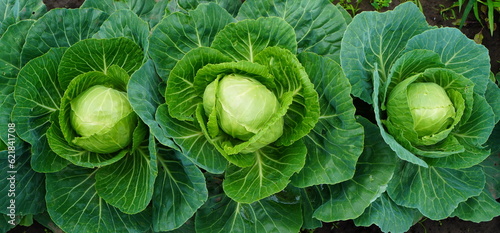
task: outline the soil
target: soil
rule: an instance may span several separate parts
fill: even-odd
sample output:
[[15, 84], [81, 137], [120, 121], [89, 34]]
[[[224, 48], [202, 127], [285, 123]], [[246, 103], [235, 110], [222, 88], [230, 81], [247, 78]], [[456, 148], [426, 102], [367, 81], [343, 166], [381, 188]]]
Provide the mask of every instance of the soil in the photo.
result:
[[49, 10], [55, 8], [77, 8], [83, 4], [84, 0], [43, 0], [43, 1], [46, 6], [48, 11]]
[[[428, 219], [420, 222], [411, 227], [408, 233], [468, 233], [472, 232], [479, 233], [495, 233], [500, 232], [500, 215], [491, 221], [480, 223], [475, 223], [461, 220], [457, 218], [450, 218], [438, 221], [433, 221]], [[472, 39], [479, 34], [483, 35], [482, 44], [489, 50], [491, 61], [491, 71], [496, 74], [500, 72], [500, 30], [496, 30], [491, 36], [488, 28], [476, 20], [471, 12], [464, 25], [460, 30], [468, 37]], [[451, 7], [455, 1], [451, 0], [413, 0], [420, 3], [429, 25], [452, 27], [458, 27], [457, 23], [461, 16], [458, 7], [454, 7], [447, 11], [441, 13], [441, 10]], [[352, 220], [329, 223], [325, 223], [323, 227], [317, 229], [311, 232], [320, 233], [381, 233], [380, 229], [376, 226], [364, 227], [356, 227]], [[85, 0], [43, 0], [48, 9], [57, 8], [78, 8]], [[18, 233], [22, 232], [33, 233], [44, 233], [52, 232], [41, 225], [35, 222], [31, 227], [17, 227], [8, 232], [11, 233]], [[371, 11], [376, 10], [370, 4], [370, 0], [357, 0], [360, 1], [359, 7], [360, 11], [358, 12], [367, 10]], [[393, 0], [389, 7], [384, 7], [379, 11], [384, 11], [392, 9], [396, 6], [405, 1]], [[494, 17], [500, 25], [500, 15], [496, 11]], [[483, 19], [486, 17], [484, 13], [479, 13]], [[356, 2], [356, 0], [351, 0], [351, 2]], [[340, 1], [332, 1], [335, 3]]]

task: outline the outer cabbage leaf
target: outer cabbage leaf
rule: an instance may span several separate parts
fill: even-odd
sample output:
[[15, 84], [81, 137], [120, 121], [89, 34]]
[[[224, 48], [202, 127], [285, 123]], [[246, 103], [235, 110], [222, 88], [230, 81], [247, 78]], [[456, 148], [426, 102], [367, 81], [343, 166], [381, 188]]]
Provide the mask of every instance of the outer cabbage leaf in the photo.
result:
[[496, 125], [500, 120], [500, 101], [498, 101], [500, 98], [500, 89], [498, 85], [492, 81], [489, 81], [485, 95], [485, 97], [488, 102], [488, 103], [492, 108], [495, 114], [495, 119]]
[[199, 5], [209, 3], [215, 3], [217, 4], [224, 9], [233, 16], [236, 15], [239, 9], [242, 4], [242, 0], [172, 0], [169, 5], [168, 9], [172, 12], [179, 11], [184, 12], [196, 9]]
[[[15, 200], [14, 207], [16, 217], [17, 216], [34, 215], [45, 211], [45, 185], [45, 175], [34, 171], [30, 165], [30, 145], [17, 138], [13, 141], [8, 141], [14, 143], [15, 150], [15, 154], [8, 153], [8, 150], [0, 151], [0, 163], [4, 165], [0, 171], [6, 177], [0, 181], [1, 186], [0, 191], [6, 194], [0, 197], [0, 201], [5, 207], [0, 212], [3, 214], [10, 214], [11, 208], [6, 208], [11, 205], [10, 201]], [[15, 156], [14, 168], [10, 167], [11, 155]], [[15, 189], [10, 185], [15, 181]], [[15, 193], [15, 197], [10, 196], [10, 193]], [[16, 218], [16, 223], [20, 223], [19, 222]], [[35, 205], [32, 203], [38, 203]]]
[[[2, 223], [0, 223], [0, 230], [4, 231], [2, 232], [7, 232], [11, 229], [15, 227], [17, 225], [13, 225], [8, 221], [13, 220], [10, 217], [4, 214], [0, 214], [0, 221], [1, 219]], [[19, 222], [21, 221], [20, 217], [16, 217], [15, 220], [16, 218], [15, 222]]]
[[142, 120], [149, 127], [152, 134], [163, 144], [175, 149], [177, 147], [169, 137], [163, 134], [164, 132], [155, 118], [156, 109], [165, 101], [160, 91], [158, 91], [162, 81], [156, 72], [154, 64], [152, 60], [148, 60], [144, 65], [131, 76], [128, 84], [127, 91], [129, 101], [133, 109]]
[[134, 140], [139, 140], [138, 146], [131, 151], [127, 156], [112, 164], [98, 169], [95, 175], [95, 188], [99, 195], [108, 203], [123, 212], [129, 214], [135, 214], [141, 212], [150, 204], [153, 194], [155, 181], [158, 173], [157, 162], [157, 155], [155, 151], [150, 148], [155, 142], [153, 136], [144, 139], [143, 135], [147, 135], [148, 129], [143, 125], [139, 124], [133, 136]]
[[486, 176], [486, 188], [492, 195], [496, 199], [500, 198], [500, 156], [498, 156], [500, 153], [500, 144], [498, 143], [500, 140], [500, 126], [498, 123], [492, 133], [488, 142], [489, 148], [491, 148], [491, 155], [483, 161], [480, 165], [482, 166]]
[[[0, 130], [3, 130], [3, 132], [8, 132], [8, 122], [12, 122], [11, 117], [12, 109], [14, 108], [15, 102], [14, 95], [15, 94], [11, 93], [7, 95], [0, 94], [0, 98], [2, 98], [2, 100], [0, 103], [0, 122], [4, 122], [4, 123], [1, 127], [0, 125]], [[5, 135], [0, 136], [0, 151], [6, 150], [7, 148], [6, 144], [8, 141], [8, 134], [3, 134]]]
[[140, 18], [132, 12], [128, 10], [119, 10], [110, 15], [110, 16], [101, 26], [100, 30], [95, 34], [94, 34], [93, 38], [104, 38], [125, 37], [130, 39], [142, 48], [146, 60], [149, 43], [149, 27], [148, 23]]
[[22, 52], [22, 63], [23, 65], [28, 61], [45, 53], [51, 48], [56, 47], [68, 47], [79, 41], [90, 37], [98, 31], [100, 26], [108, 16], [108, 15], [96, 9], [53, 9], [36, 21], [26, 37], [26, 44]]
[[131, 40], [123, 37], [118, 38], [104, 39], [90, 39], [79, 41], [69, 48], [64, 54], [58, 68], [58, 80], [61, 88], [66, 89], [69, 83], [77, 76], [91, 71], [99, 71], [105, 74], [112, 72], [110, 69], [114, 64], [125, 71], [127, 75], [127, 83], [130, 75], [136, 71], [142, 65], [143, 57], [143, 53], [140, 47]]
[[155, 189], [152, 201], [153, 207], [153, 229], [156, 231], [168, 231], [179, 228], [190, 219], [200, 206], [204, 204], [208, 197], [208, 193], [204, 175], [197, 166], [189, 161], [186, 157], [175, 151], [158, 146], [158, 151], [159, 171], [155, 186]]
[[360, 217], [354, 219], [354, 223], [358, 226], [363, 226], [367, 227], [375, 223], [383, 232], [407, 232], [413, 224], [414, 225], [417, 220], [423, 216], [418, 210], [401, 206], [396, 204], [387, 194], [388, 193], [383, 193], [379, 198], [370, 205]]
[[95, 174], [99, 170], [93, 170], [85, 168], [73, 166], [69, 166], [62, 171], [55, 173], [47, 174], [47, 183], [46, 181], [47, 192], [46, 199], [48, 212], [54, 222], [66, 232], [110, 232], [114, 231], [127, 232], [132, 231], [143, 232], [148, 230], [151, 225], [151, 209], [149, 208], [139, 214], [131, 215], [126, 214], [102, 200], [96, 191]]
[[359, 118], [358, 121], [362, 124], [365, 129], [365, 139], [364, 150], [358, 160], [354, 176], [348, 180], [338, 184], [325, 186], [320, 186], [317, 190], [323, 193], [321, 196], [328, 197], [317, 207], [312, 216], [313, 217], [326, 222], [341, 220], [353, 219], [362, 215], [366, 208], [382, 194], [386, 189], [387, 185], [393, 176], [398, 161], [392, 150], [385, 144], [380, 143], [381, 139], [380, 130], [365, 118]]
[[358, 123], [354, 117], [355, 109], [350, 96], [350, 86], [349, 81], [345, 77], [340, 66], [335, 62], [329, 59], [321, 57], [312, 53], [300, 53], [299, 59], [319, 94], [320, 108], [320, 112], [319, 121], [313, 129], [304, 139], [308, 152], [305, 166], [292, 180], [293, 185], [300, 187], [323, 184], [335, 184], [350, 179], [354, 175], [356, 163], [362, 151], [364, 136], [362, 126]]
[[[11, 25], [0, 39], [1, 52], [0, 55], [0, 64], [3, 64], [0, 68], [1, 73], [0, 80], [1, 84], [8, 85], [14, 85], [15, 79], [18, 73], [22, 66], [21, 63], [21, 53], [25, 43], [26, 36], [30, 28], [34, 24], [35, 20], [24, 20], [12, 25]], [[6, 86], [1, 87], [2, 94], [9, 94], [5, 90]]]
[[36, 19], [46, 13], [46, 7], [42, 0], [0, 0], [0, 37], [2, 37], [2, 34], [6, 31], [9, 26], [14, 24], [22, 20], [29, 19]]
[[16, 102], [12, 115], [12, 120], [16, 125], [19, 137], [32, 145], [31, 156], [31, 165], [34, 170], [38, 172], [52, 172], [59, 171], [70, 162], [58, 156], [49, 148], [47, 140], [46, 133], [52, 122], [57, 120], [57, 112], [63, 92], [58, 83], [57, 78], [57, 68], [61, 58], [65, 50], [65, 48], [51, 49], [48, 53], [31, 61], [20, 70], [14, 95]]
[[[11, 122], [11, 113], [15, 103], [13, 92], [14, 92], [17, 76], [21, 67], [21, 52], [25, 42], [25, 38], [30, 28], [34, 22], [34, 20], [23, 20], [10, 26], [0, 38], [0, 114], [0, 122]], [[7, 132], [8, 129], [7, 124], [1, 124], [0, 129], [3, 132]], [[0, 141], [7, 142], [7, 135], [3, 133], [0, 137]]]
[[[291, 203], [286, 201], [282, 201], [278, 196], [272, 196], [267, 198], [250, 204], [243, 204], [234, 201], [223, 194], [216, 194], [210, 196], [206, 204], [200, 208], [196, 215], [196, 223], [195, 221], [196, 232], [297, 232], [300, 230], [302, 223], [301, 209], [299, 203]], [[214, 221], [214, 216], [217, 216]]]
[[284, 147], [279, 147], [267, 146], [251, 154], [244, 155], [254, 157], [254, 162], [251, 166], [243, 168], [230, 164], [227, 170], [223, 184], [224, 190], [227, 196], [240, 203], [251, 203], [267, 197], [284, 189], [290, 181], [290, 177], [301, 170], [304, 165], [307, 150], [301, 139], [290, 146]]
[[[389, 11], [384, 13], [374, 12], [363, 12], [357, 15], [349, 25], [348, 25], [341, 44], [341, 64], [347, 77], [353, 86], [352, 92], [354, 96], [358, 97], [368, 103], [373, 103], [377, 104], [372, 98], [372, 94], [375, 90], [371, 81], [375, 72], [377, 72], [380, 78], [383, 87], [388, 78], [390, 69], [395, 60], [403, 54], [407, 41], [414, 36], [419, 34], [431, 28], [427, 23], [424, 16], [415, 4], [411, 3], [405, 3], [396, 7], [393, 11]], [[379, 66], [375, 70], [375, 64]]]
[[327, 202], [331, 198], [330, 193], [328, 188], [324, 186], [317, 185], [300, 189], [300, 197], [302, 210], [303, 220], [303, 224], [302, 228], [307, 229], [314, 229], [322, 226], [323, 222], [313, 217], [314, 211], [323, 203]]
[[79, 8], [93, 8], [98, 9], [110, 15], [122, 10], [129, 11], [134, 14], [134, 18], [138, 17], [147, 22], [149, 27], [154, 27], [162, 18], [162, 17], [170, 12], [168, 6], [173, 1], [161, 1], [147, 0], [139, 1], [135, 0], [129, 1], [98, 0], [97, 0], [86, 0]]
[[493, 199], [487, 188], [481, 192], [479, 196], [469, 198], [467, 201], [460, 203], [454, 211], [451, 216], [456, 216], [464, 220], [475, 222], [480, 222], [491, 221], [495, 217], [500, 216], [500, 203]]
[[336, 5], [336, 6], [341, 13], [344, 18], [345, 21], [347, 25], [351, 23], [353, 18], [349, 12], [342, 6], [339, 4]]
[[347, 24], [338, 8], [329, 1], [325, 0], [315, 1], [303, 1], [269, 0], [260, 1], [254, 0], [249, 0], [244, 2], [237, 16], [237, 20], [252, 19], [256, 19], [260, 17], [278, 17], [284, 19], [288, 24], [292, 26], [295, 32], [298, 49], [298, 52], [311, 52], [329, 57], [338, 62], [339, 61], [341, 40]]
[[402, 162], [396, 172], [397, 176], [394, 177], [389, 184], [387, 191], [392, 200], [399, 205], [411, 208], [416, 208], [425, 216], [433, 220], [439, 220], [450, 216], [460, 203], [470, 198], [478, 195], [482, 192], [485, 182], [485, 175], [481, 168], [477, 166], [464, 169], [453, 169], [436, 167], [430, 166], [426, 168], [409, 163]]
[[179, 12], [173, 13], [164, 18], [155, 28], [151, 33], [149, 53], [155, 63], [159, 75], [165, 82], [173, 67], [186, 53], [195, 48], [200, 47], [208, 47], [211, 45], [215, 35], [224, 27], [231, 22], [234, 22], [234, 18], [226, 11], [214, 3], [209, 4], [202, 4], [188, 14], [184, 14]]
[[107, 13], [109, 15], [121, 10], [128, 10], [135, 15], [140, 17], [145, 20], [149, 20], [151, 16], [155, 16], [152, 18], [161, 17], [165, 13], [154, 12], [161, 15], [158, 16], [153, 14], [153, 11], [156, 5], [163, 5], [161, 4], [157, 4], [157, 1], [153, 0], [132, 0], [124, 1], [102, 0], [86, 0], [79, 8], [95, 8]]
[[223, 28], [215, 37], [211, 47], [218, 50], [235, 61], [240, 61], [244, 60], [254, 62], [255, 57], [266, 48], [271, 47], [280, 47], [288, 50], [295, 54], [297, 51], [297, 44], [293, 28], [284, 20], [276, 17], [271, 17], [267, 18], [259, 18], [255, 20], [245, 20], [230, 24]]

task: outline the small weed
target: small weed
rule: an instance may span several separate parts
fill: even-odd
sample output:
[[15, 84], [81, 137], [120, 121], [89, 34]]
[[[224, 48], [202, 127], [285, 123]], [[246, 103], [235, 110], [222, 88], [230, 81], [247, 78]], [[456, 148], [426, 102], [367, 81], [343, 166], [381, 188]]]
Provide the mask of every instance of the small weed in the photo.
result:
[[371, 5], [378, 11], [379, 11], [384, 7], [389, 7], [390, 3], [392, 3], [392, 0], [372, 0]]
[[421, 0], [407, 0], [407, 2], [412, 2], [419, 8], [422, 13], [424, 13], [423, 7], [421, 2], [419, 1]]
[[362, 1], [363, 0], [341, 0], [337, 1], [333, 0], [332, 3], [341, 5], [344, 9], [345, 9], [354, 17], [360, 10], [359, 6]]
[[424, 233], [427, 233], [427, 229], [425, 225], [424, 226], [423, 222], [428, 219], [425, 217], [421, 219], [418, 221], [419, 226], [420, 225], [421, 225], [424, 231]]
[[496, 0], [458, 0], [458, 5], [461, 12], [463, 6], [465, 6], [459, 28], [462, 28], [465, 23], [465, 21], [470, 13], [472, 11], [477, 21], [481, 23], [485, 22], [490, 31], [491, 36], [496, 29], [496, 24], [494, 21], [494, 10], [500, 12], [500, 1]]
[[440, 9], [440, 15], [442, 16], [443, 20], [453, 20], [457, 19], [457, 16], [455, 10], [458, 6], [459, 8], [459, 4], [458, 2], [454, 2], [451, 6], [447, 7], [441, 4], [439, 5]]
[[333, 222], [331, 228], [330, 227], [331, 230], [338, 229], [339, 229], [339, 227], [337, 223]]
[[482, 44], [483, 38], [484, 40], [484, 34], [483, 36], [482, 29], [481, 31], [475, 34], [473, 40], [478, 44]]

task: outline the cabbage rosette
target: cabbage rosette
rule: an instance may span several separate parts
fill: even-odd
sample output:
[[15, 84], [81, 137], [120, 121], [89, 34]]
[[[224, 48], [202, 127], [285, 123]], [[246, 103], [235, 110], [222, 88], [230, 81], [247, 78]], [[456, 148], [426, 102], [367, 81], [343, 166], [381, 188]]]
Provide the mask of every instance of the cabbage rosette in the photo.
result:
[[[435, 28], [428, 25], [423, 15], [413, 3], [405, 3], [386, 13], [364, 12], [355, 17], [347, 29], [342, 42], [341, 55], [341, 62], [343, 69], [353, 86], [353, 94], [373, 106], [376, 121], [383, 139], [402, 161], [388, 185], [387, 192], [374, 202], [360, 218], [358, 223], [363, 225], [375, 223], [387, 231], [407, 231], [413, 223], [413, 219], [421, 214], [435, 220], [453, 216], [466, 216], [461, 206], [472, 205], [489, 210], [475, 216], [475, 219], [490, 219], [498, 213], [499, 205], [490, 196], [489, 201], [481, 203], [476, 201], [479, 196], [484, 197], [485, 174], [479, 164], [490, 155], [490, 149], [485, 145], [499, 117], [497, 96], [500, 90], [489, 78], [490, 68], [488, 52], [486, 48], [469, 39], [458, 30], [451, 28]], [[381, 205], [391, 206], [393, 213], [402, 213], [403, 218], [396, 225], [383, 222], [377, 213]]]
[[[143, 65], [149, 29], [148, 23], [140, 18], [140, 12], [135, 12], [126, 5], [115, 6], [112, 1], [89, 1], [81, 9], [55, 9], [48, 12], [25, 28], [22, 48], [16, 56], [20, 67], [13, 95], [12, 121], [16, 126], [18, 136], [28, 144], [22, 151], [29, 151], [29, 156], [23, 156], [22, 163], [39, 174], [41, 178], [25, 176], [38, 184], [18, 188], [27, 192], [35, 192], [42, 200], [36, 206], [42, 208], [32, 214], [37, 221], [45, 222], [49, 219], [65, 232], [80, 232], [147, 231], [152, 226], [151, 205], [157, 174], [157, 154], [174, 159], [174, 152], [164, 150], [161, 154], [147, 128], [134, 111], [127, 97], [127, 85], [132, 74]], [[97, 4], [106, 4], [111, 8], [99, 10]], [[182, 162], [173, 159], [176, 167]], [[31, 212], [19, 212], [21, 216]], [[20, 191], [19, 198], [25, 195]], [[110, 227], [109, 222], [115, 223]]]
[[[293, 232], [301, 229], [302, 209], [295, 196], [286, 201], [280, 199], [288, 195], [287, 187], [308, 187], [321, 184], [335, 184], [352, 178], [363, 144], [363, 129], [354, 116], [355, 110], [350, 94], [350, 86], [339, 65], [339, 47], [347, 19], [339, 8], [327, 1], [280, 1], [254, 0], [245, 2], [234, 11], [227, 5], [223, 8], [215, 3], [201, 3], [183, 12], [175, 12], [168, 15], [153, 29], [150, 39], [149, 53], [152, 58], [131, 77], [128, 94], [133, 108], [150, 129], [159, 142], [180, 152], [185, 158], [205, 171], [209, 188], [209, 199], [196, 213], [196, 231], [203, 232], [237, 229], [246, 229], [252, 232], [280, 230]], [[215, 210], [221, 217], [215, 223], [210, 218]], [[275, 215], [284, 216], [277, 222]], [[256, 222], [260, 222], [258, 229], [254, 228]]]
[[[5, 132], [0, 135], [0, 163], [4, 165], [0, 169], [0, 173], [7, 174], [15, 171], [15, 180], [11, 178], [0, 180], [1, 189], [5, 194], [0, 199], [0, 203], [8, 208], [2, 208], [0, 211], [0, 218], [3, 219], [3, 224], [0, 224], [0, 232], [7, 232], [18, 224], [27, 216], [37, 215], [45, 210], [45, 204], [33, 205], [33, 203], [43, 203], [45, 195], [44, 183], [45, 175], [36, 172], [31, 168], [30, 161], [31, 148], [28, 144], [18, 137], [18, 126], [12, 121], [11, 114], [15, 104], [14, 93], [18, 74], [23, 65], [21, 61], [21, 54], [25, 44], [26, 36], [30, 28], [36, 20], [44, 15], [48, 11], [41, 0], [26, 0], [21, 3], [15, 0], [0, 0], [0, 10], [2, 13], [0, 17], [0, 125], [0, 131]], [[11, 186], [13, 181], [15, 181], [15, 189]], [[14, 168], [10, 166], [14, 161], [15, 165]], [[15, 205], [10, 202], [15, 200]]]

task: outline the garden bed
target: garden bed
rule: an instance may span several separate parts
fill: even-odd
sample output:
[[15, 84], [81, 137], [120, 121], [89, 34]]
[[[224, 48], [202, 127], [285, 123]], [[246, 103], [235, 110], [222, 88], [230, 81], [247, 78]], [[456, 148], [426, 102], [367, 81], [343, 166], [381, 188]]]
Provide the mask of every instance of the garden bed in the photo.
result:
[[[500, 231], [500, 217], [496, 217], [492, 221], [480, 223], [475, 223], [461, 220], [455, 217], [438, 221], [434, 221], [427, 219], [423, 219], [413, 226], [408, 232], [418, 233], [423, 232], [429, 233], [446, 232], [462, 233], [469, 232], [474, 232], [491, 233]], [[488, 50], [491, 60], [491, 71], [495, 74], [500, 73], [500, 31], [496, 30], [493, 35], [490, 34], [489, 29], [479, 22], [470, 14], [465, 24], [461, 30], [468, 38], [479, 40], [478, 37], [482, 37], [481, 42]], [[454, 1], [450, 0], [437, 1], [427, 0], [418, 0], [422, 7], [423, 12], [426, 17], [428, 24], [440, 27], [457, 27], [457, 20], [461, 18], [461, 13], [457, 7], [451, 7]], [[316, 232], [320, 233], [327, 232], [339, 232], [348, 233], [353, 232], [368, 233], [381, 232], [377, 226], [365, 227], [358, 227], [354, 225], [353, 221], [338, 221], [340, 222], [326, 223], [322, 227], [314, 230], [305, 230], [302, 232]], [[81, 0], [65, 0], [61, 1], [55, 0], [43, 0], [49, 9], [56, 8], [77, 8], [84, 2]], [[8, 232], [45, 232], [50, 231], [40, 224], [36, 223], [29, 227], [19, 226]], [[373, 6], [366, 0], [358, 4], [359, 10], [357, 13], [374, 10]], [[400, 1], [393, 1], [390, 6], [381, 8], [380, 11], [390, 10], [400, 4]], [[358, 108], [358, 113], [364, 114], [361, 106], [365, 106], [363, 102], [354, 100]], [[496, 22], [500, 18], [499, 14], [495, 12]], [[374, 116], [368, 114], [364, 117], [371, 118]], [[367, 112], [373, 111], [371, 109]]]

